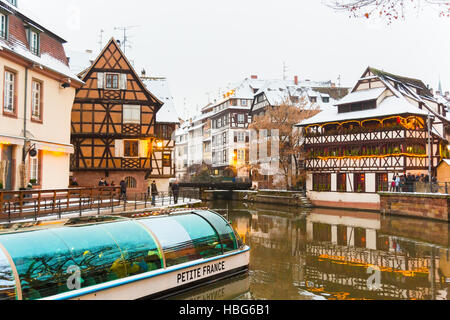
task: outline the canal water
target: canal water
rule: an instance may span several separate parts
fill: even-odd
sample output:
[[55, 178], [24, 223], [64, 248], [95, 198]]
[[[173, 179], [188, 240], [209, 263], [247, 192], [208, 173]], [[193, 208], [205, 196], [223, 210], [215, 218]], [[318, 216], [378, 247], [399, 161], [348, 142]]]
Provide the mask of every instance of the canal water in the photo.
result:
[[450, 269], [449, 224], [431, 221], [398, 217], [387, 217], [374, 213], [328, 209], [315, 209], [309, 210], [278, 206], [227, 201], [215, 201], [206, 204], [211, 208], [226, 216], [245, 243], [251, 247], [250, 269], [248, 274], [236, 277], [176, 296], [171, 299], [204, 300], [347, 300], [353, 299], [426, 300], [450, 300]]

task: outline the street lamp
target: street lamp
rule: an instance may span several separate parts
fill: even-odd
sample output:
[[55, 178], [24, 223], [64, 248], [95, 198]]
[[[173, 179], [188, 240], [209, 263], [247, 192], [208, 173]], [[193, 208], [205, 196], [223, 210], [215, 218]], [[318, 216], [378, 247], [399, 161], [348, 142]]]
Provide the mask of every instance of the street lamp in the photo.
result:
[[434, 115], [433, 117], [429, 112], [427, 116], [428, 137], [428, 172], [429, 180], [430, 194], [432, 191], [432, 143], [431, 139], [432, 129], [432, 123], [434, 119]]

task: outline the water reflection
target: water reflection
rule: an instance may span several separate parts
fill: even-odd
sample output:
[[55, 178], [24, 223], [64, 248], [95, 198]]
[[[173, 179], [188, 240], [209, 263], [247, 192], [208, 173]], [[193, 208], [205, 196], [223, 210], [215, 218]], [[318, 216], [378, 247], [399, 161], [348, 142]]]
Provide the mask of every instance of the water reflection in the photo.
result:
[[[385, 217], [372, 213], [323, 209], [304, 212], [291, 208], [283, 208], [267, 205], [253, 205], [235, 202], [222, 202], [218, 201], [210, 204], [212, 208], [227, 215], [242, 238], [252, 249], [251, 254], [248, 290], [234, 298], [241, 299], [301, 300], [308, 299], [402, 299], [449, 300], [450, 272], [449, 224], [397, 217]], [[234, 284], [233, 279], [228, 283], [215, 284], [217, 288]], [[198, 291], [195, 296], [203, 296]], [[188, 294], [185, 298], [193, 297]]]

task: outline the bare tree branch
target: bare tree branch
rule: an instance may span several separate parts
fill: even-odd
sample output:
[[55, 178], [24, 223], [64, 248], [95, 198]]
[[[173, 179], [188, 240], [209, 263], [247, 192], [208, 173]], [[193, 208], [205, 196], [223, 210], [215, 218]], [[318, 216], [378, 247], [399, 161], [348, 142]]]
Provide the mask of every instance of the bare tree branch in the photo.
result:
[[436, 10], [440, 17], [450, 17], [450, 0], [323, 0], [322, 2], [327, 6], [337, 11], [347, 12], [354, 17], [363, 17], [370, 18], [378, 15], [379, 17], [386, 18], [390, 22], [399, 18], [404, 19], [408, 10], [413, 9], [419, 11], [423, 8], [427, 7]]

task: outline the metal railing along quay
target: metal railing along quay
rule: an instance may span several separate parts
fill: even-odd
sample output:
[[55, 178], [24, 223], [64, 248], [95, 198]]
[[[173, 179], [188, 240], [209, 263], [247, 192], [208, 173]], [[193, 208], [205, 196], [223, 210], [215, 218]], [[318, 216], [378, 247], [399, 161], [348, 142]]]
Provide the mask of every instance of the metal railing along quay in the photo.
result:
[[417, 193], [440, 194], [450, 194], [450, 182], [434, 182], [430, 183], [426, 182], [418, 182], [412, 181], [414, 182], [401, 182], [398, 187], [393, 187], [391, 183], [384, 183], [379, 185], [379, 192], [391, 192], [412, 193]]
[[[105, 213], [117, 214], [129, 211], [144, 209], [152, 207], [152, 196], [146, 193], [137, 193], [127, 195], [125, 199], [121, 196], [120, 187], [97, 187], [93, 188], [80, 188], [48, 190], [0, 191], [0, 223], [31, 219], [37, 220], [44, 217], [53, 216], [60, 218], [65, 214], [72, 213], [76, 213], [81, 217], [86, 213], [99, 215]], [[178, 196], [176, 198], [172, 192], [159, 192], [155, 199], [155, 207], [162, 207], [166, 206], [188, 204], [195, 200], [200, 200], [200, 191], [197, 189], [180, 189]]]

